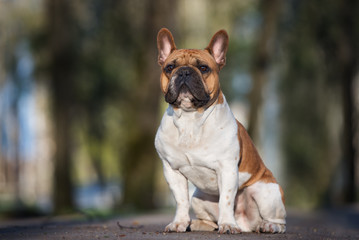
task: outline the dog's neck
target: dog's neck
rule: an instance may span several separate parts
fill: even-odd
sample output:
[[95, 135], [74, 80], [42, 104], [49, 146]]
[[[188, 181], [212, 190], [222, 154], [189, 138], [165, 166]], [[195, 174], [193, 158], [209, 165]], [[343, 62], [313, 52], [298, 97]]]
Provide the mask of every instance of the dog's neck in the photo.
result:
[[168, 109], [169, 116], [172, 114], [173, 122], [178, 131], [179, 143], [184, 147], [189, 146], [193, 146], [197, 145], [200, 141], [202, 136], [203, 131], [203, 127], [206, 123], [211, 115], [218, 106], [217, 104], [212, 104], [211, 106], [201, 111], [186, 111], [180, 108], [175, 108], [170, 105]]
[[173, 113], [174, 113], [173, 117], [174, 123], [177, 128], [181, 128], [181, 122], [185, 122], [186, 125], [192, 122], [198, 127], [202, 127], [202, 126], [205, 122], [214, 109], [215, 109], [216, 105], [215, 104], [202, 111], [186, 111], [180, 108], [173, 108]]

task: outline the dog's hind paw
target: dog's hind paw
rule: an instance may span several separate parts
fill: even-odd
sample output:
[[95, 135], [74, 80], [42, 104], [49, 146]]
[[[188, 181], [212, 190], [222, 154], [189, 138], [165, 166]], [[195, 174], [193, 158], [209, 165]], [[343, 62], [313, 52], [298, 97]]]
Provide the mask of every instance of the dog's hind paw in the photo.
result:
[[190, 227], [191, 231], [215, 231], [213, 230], [218, 229], [218, 225], [216, 223], [209, 221], [205, 220], [201, 220], [195, 219], [196, 220], [192, 220]]

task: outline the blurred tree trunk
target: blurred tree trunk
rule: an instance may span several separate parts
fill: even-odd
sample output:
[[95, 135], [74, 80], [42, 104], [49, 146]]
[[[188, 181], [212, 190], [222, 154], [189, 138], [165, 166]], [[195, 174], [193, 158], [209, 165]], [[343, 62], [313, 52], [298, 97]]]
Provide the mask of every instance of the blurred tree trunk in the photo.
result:
[[[20, 121], [18, 111], [19, 113], [18, 105], [19, 107], [20, 91], [18, 91], [15, 95], [16, 95], [14, 98], [14, 102], [12, 106], [12, 110], [14, 119], [13, 132], [12, 134], [14, 147], [14, 157], [13, 161], [14, 171], [14, 176], [15, 198], [15, 210], [20, 211], [21, 205], [22, 205], [21, 196], [21, 175], [22, 165], [20, 157]], [[17, 78], [17, 83], [19, 88], [21, 88], [22, 87]]]
[[136, 63], [138, 87], [132, 90], [134, 94], [132, 99], [129, 99], [131, 112], [129, 118], [131, 131], [130, 132], [127, 153], [123, 161], [124, 199], [125, 206], [132, 206], [138, 208], [154, 208], [154, 200], [156, 168], [159, 161], [154, 147], [154, 140], [159, 121], [159, 102], [161, 95], [159, 85], [159, 67], [157, 63], [157, 51], [156, 38], [158, 30], [164, 26], [171, 28], [175, 18], [176, 2], [173, 1], [158, 0], [147, 2], [146, 15], [145, 22], [142, 33], [136, 33], [136, 42], [140, 40], [142, 45], [136, 47], [137, 52]]
[[337, 40], [337, 55], [339, 79], [341, 79], [342, 91], [343, 114], [344, 118], [343, 140], [343, 156], [346, 181], [345, 181], [342, 194], [344, 203], [353, 203], [356, 199], [356, 163], [355, 161], [357, 153], [355, 140], [355, 135], [357, 131], [357, 123], [358, 119], [355, 119], [355, 101], [353, 84], [358, 70], [358, 57], [359, 25], [357, 20], [359, 11], [358, 7], [359, 7], [358, 1], [353, 0], [349, 1], [341, 1], [339, 12], [340, 25], [339, 28], [342, 31]]
[[71, 148], [72, 144], [71, 128], [73, 124], [71, 113], [74, 104], [73, 99], [73, 88], [75, 59], [74, 34], [74, 25], [71, 4], [71, 0], [47, 0], [47, 17], [48, 27], [47, 25], [49, 60], [49, 72], [52, 110], [54, 127], [55, 148], [54, 171], [54, 181], [53, 194], [54, 208], [55, 212], [62, 212], [70, 210], [74, 208], [73, 199], [73, 188], [71, 176], [72, 162]]
[[250, 103], [250, 109], [248, 131], [253, 140], [257, 142], [259, 133], [258, 122], [263, 100], [262, 95], [268, 75], [268, 71], [273, 53], [274, 52], [278, 22], [282, 1], [280, 0], [273, 0], [269, 1], [263, 0], [260, 3], [260, 10], [262, 14], [262, 24], [258, 34], [258, 38], [254, 52], [251, 71], [252, 73], [252, 78], [253, 86], [249, 97]]

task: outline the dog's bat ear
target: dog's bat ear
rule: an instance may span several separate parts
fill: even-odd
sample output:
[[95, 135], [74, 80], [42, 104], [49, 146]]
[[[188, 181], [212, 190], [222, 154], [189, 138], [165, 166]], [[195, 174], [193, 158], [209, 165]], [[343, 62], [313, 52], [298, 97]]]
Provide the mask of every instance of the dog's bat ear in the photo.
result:
[[163, 65], [167, 58], [176, 48], [174, 40], [172, 35], [170, 31], [166, 28], [162, 28], [158, 33], [157, 37], [158, 57], [158, 61], [159, 65]]
[[215, 33], [206, 49], [214, 58], [220, 69], [225, 65], [226, 61], [226, 54], [228, 47], [229, 38], [227, 32], [224, 30], [220, 30], [216, 33]]

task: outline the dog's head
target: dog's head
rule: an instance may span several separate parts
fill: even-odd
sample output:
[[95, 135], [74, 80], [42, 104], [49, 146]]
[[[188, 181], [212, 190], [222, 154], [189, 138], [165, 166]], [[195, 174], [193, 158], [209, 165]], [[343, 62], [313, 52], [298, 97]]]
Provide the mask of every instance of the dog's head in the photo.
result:
[[225, 30], [218, 31], [212, 38], [209, 44], [204, 50], [190, 49], [176, 49], [175, 43], [171, 32], [164, 28], [159, 31], [157, 38], [158, 54], [158, 62], [162, 69], [161, 78], [161, 89], [165, 96], [165, 101], [177, 108], [180, 108], [186, 111], [198, 111], [206, 108], [213, 104], [217, 99], [220, 93], [219, 74], [220, 69], [225, 65], [226, 59], [226, 54], [228, 46], [228, 36]]

